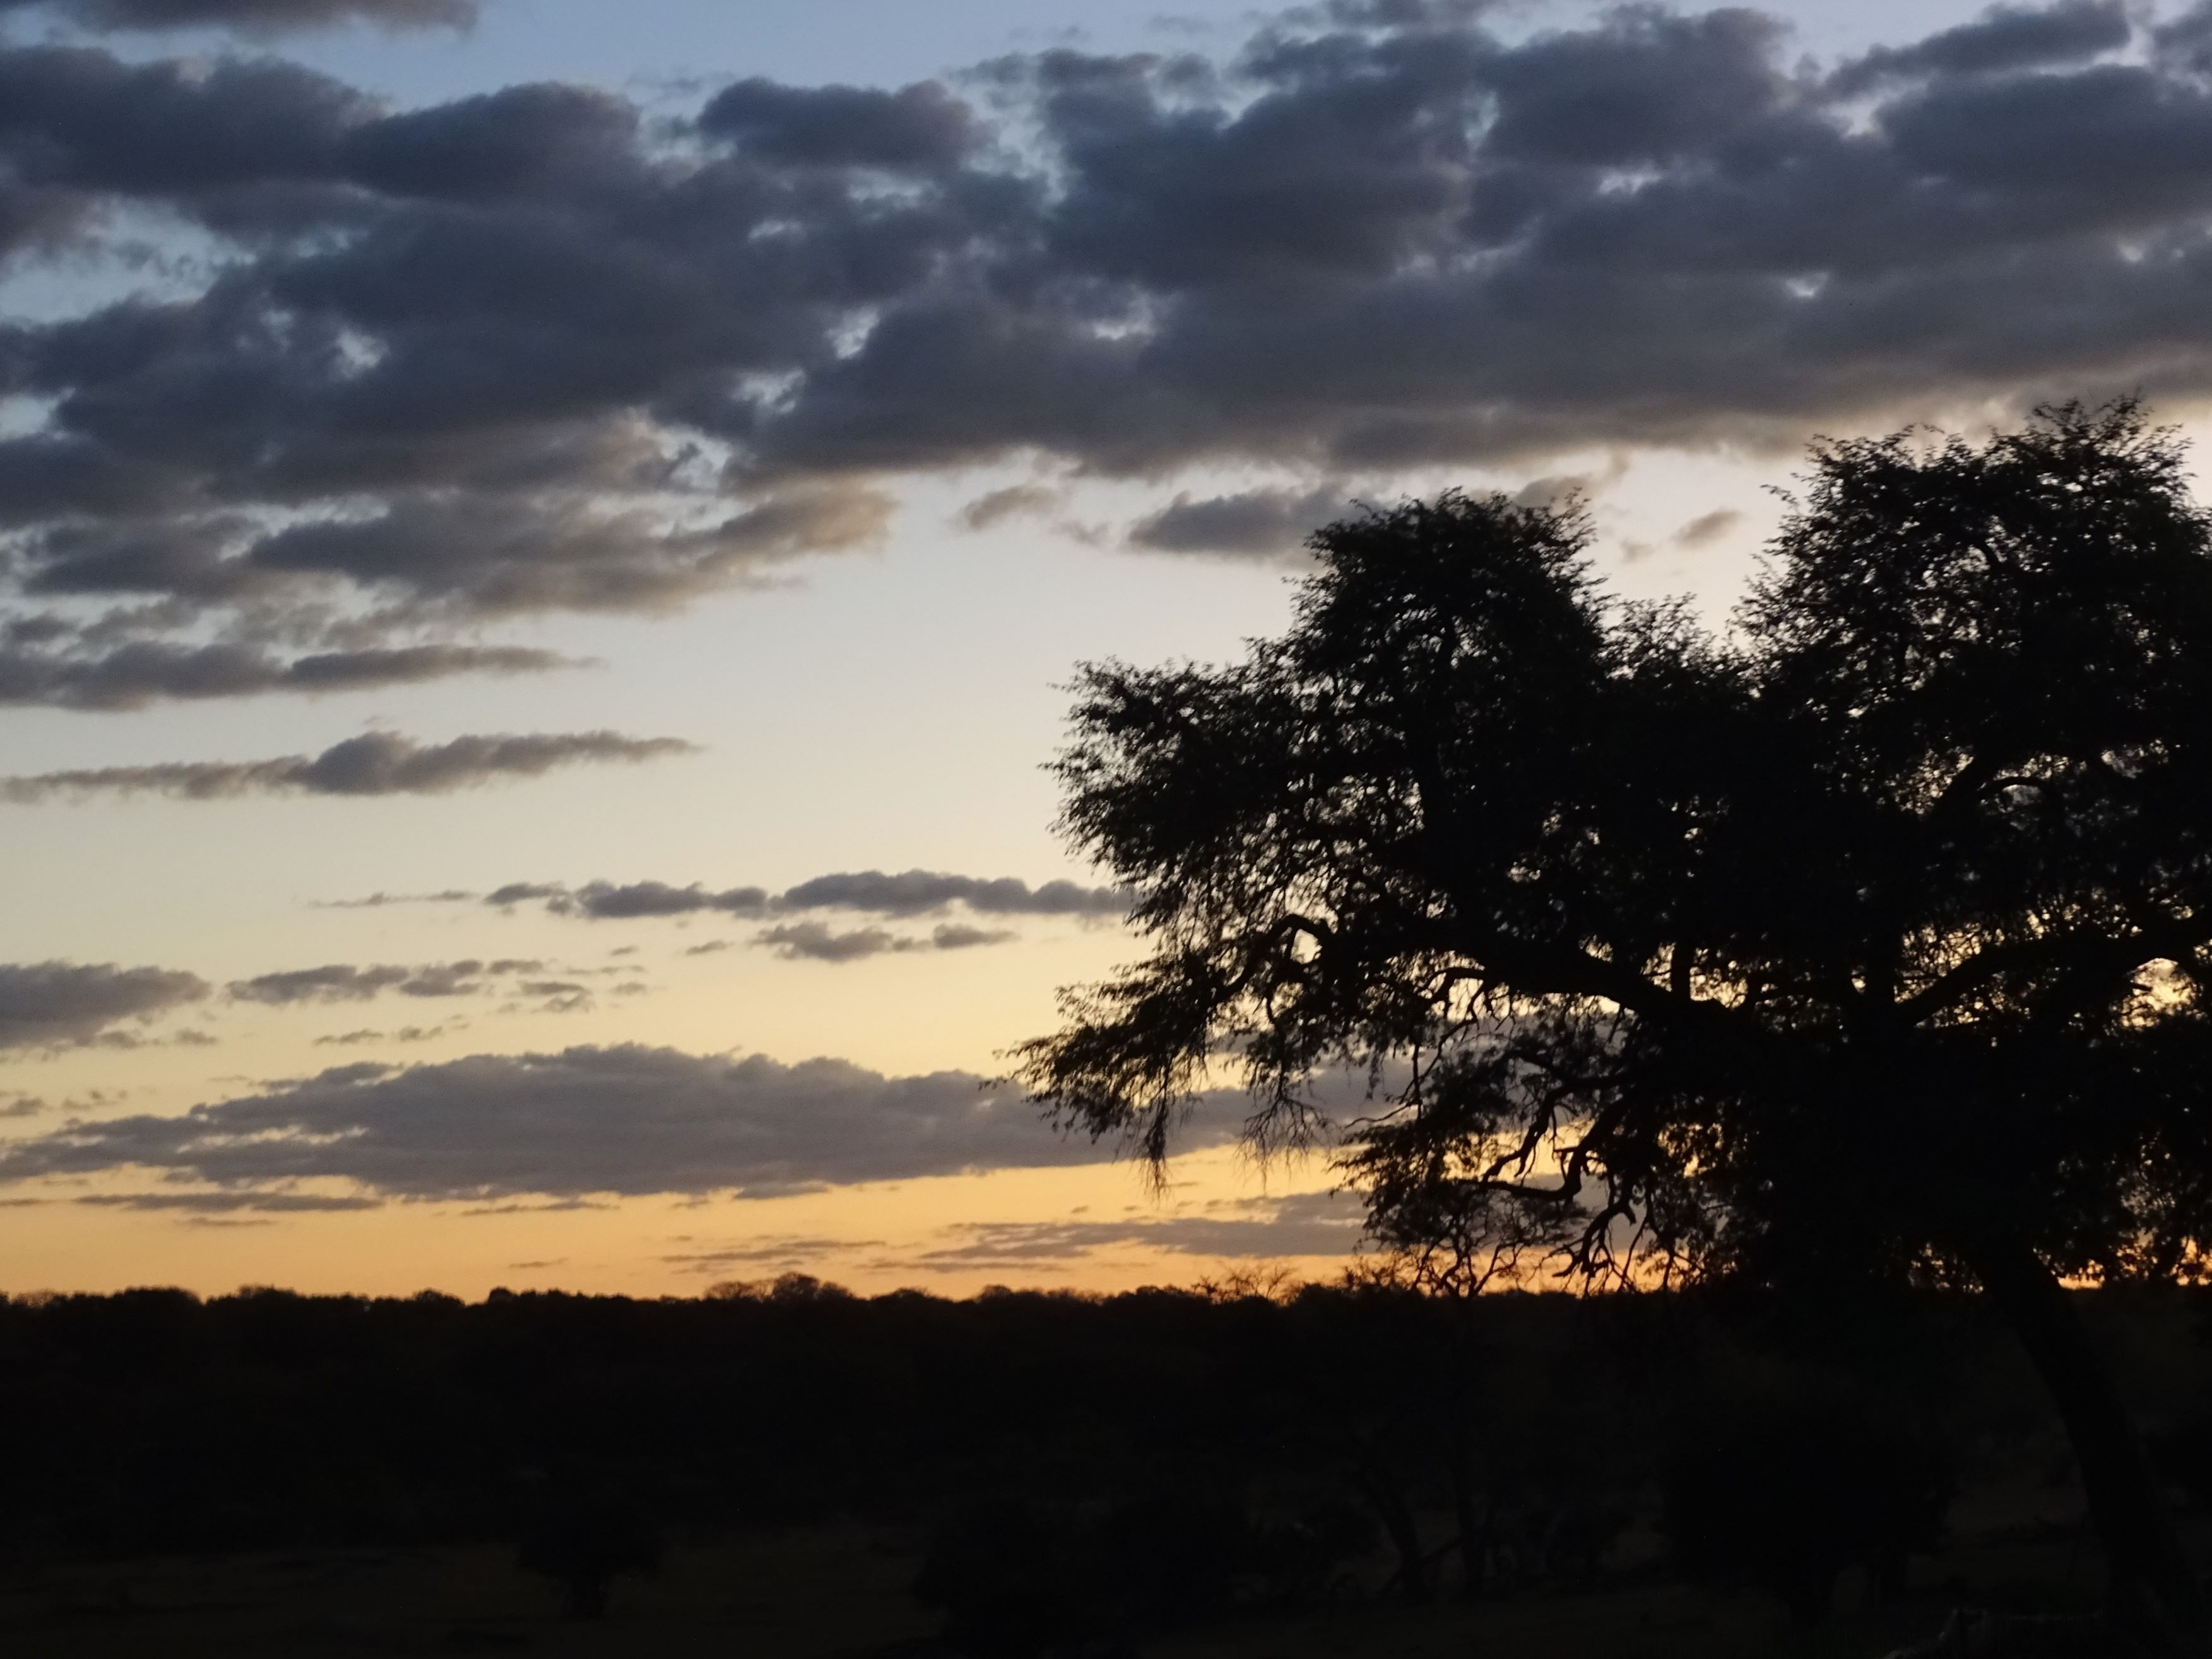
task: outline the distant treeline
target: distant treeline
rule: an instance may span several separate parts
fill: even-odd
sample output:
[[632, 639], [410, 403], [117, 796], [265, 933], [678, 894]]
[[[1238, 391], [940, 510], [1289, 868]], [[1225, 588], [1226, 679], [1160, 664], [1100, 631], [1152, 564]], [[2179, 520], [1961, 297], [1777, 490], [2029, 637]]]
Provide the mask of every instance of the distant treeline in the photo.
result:
[[[1596, 1568], [1625, 1528], [1673, 1521], [1678, 1563], [1760, 1577], [1725, 1535], [1744, 1480], [1856, 1479], [1887, 1459], [1899, 1473], [1874, 1503], [1887, 1543], [1846, 1538], [1820, 1546], [1845, 1560], [1912, 1547], [1964, 1460], [2063, 1455], [2033, 1380], [1971, 1297], [1900, 1296], [1878, 1307], [1778, 1305], [1711, 1296], [1494, 1295], [1461, 1303], [1354, 1284], [1267, 1295], [1158, 1290], [1101, 1297], [999, 1291], [958, 1302], [907, 1291], [866, 1299], [797, 1276], [698, 1299], [639, 1300], [547, 1293], [377, 1300], [256, 1290], [204, 1300], [173, 1290], [0, 1302], [0, 1542], [17, 1553], [110, 1553], [523, 1540], [546, 1514], [583, 1500], [617, 1502], [671, 1539], [848, 1517], [940, 1536], [982, 1536], [1011, 1516], [1051, 1515], [1064, 1536], [1112, 1514], [1217, 1517], [1208, 1536], [1245, 1552], [1221, 1571], [1282, 1595], [1322, 1593], [1339, 1566], [1364, 1554], [1405, 1595]], [[2209, 1378], [2199, 1334], [2212, 1299], [2178, 1291], [2100, 1294], [2092, 1307], [2154, 1427], [2184, 1429]], [[1777, 1443], [1852, 1447], [1855, 1471], [1825, 1473], [1771, 1449], [1739, 1467], [1762, 1431]]]

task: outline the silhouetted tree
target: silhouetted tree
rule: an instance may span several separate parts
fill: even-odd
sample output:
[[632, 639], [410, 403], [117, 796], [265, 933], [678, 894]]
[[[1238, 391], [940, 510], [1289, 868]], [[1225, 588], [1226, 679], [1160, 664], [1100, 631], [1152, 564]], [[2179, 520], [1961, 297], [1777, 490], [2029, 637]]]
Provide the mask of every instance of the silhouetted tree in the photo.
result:
[[1693, 1579], [1751, 1584], [1781, 1597], [1800, 1625], [1823, 1622], [1832, 1613], [1837, 1582], [1849, 1567], [1864, 1569], [1871, 1589], [1886, 1599], [1903, 1592], [1911, 1557], [1931, 1549], [1939, 1540], [1955, 1482], [1948, 1460], [1931, 1437], [1908, 1420], [1834, 1394], [1812, 1390], [1778, 1398], [1722, 1397], [1675, 1427], [1662, 1469], [1666, 1530], [1675, 1564]]
[[520, 1548], [518, 1563], [526, 1570], [549, 1577], [562, 1588], [569, 1617], [595, 1619], [605, 1614], [609, 1587], [617, 1576], [655, 1573], [662, 1560], [663, 1545], [656, 1529], [631, 1505], [611, 1497], [579, 1496], [556, 1503]]
[[1063, 1028], [1019, 1052], [1023, 1077], [1060, 1119], [1165, 1154], [1176, 1120], [1229, 1068], [1242, 1068], [1260, 1144], [1295, 1140], [1315, 1125], [1312, 1078], [1337, 1064], [1374, 1069], [1381, 1113], [1348, 1153], [1386, 1245], [1449, 1247], [1441, 1273], [1547, 1257], [1593, 1282], [1735, 1274], [1799, 1285], [1917, 1272], [1978, 1278], [2034, 1359], [2071, 1436], [2118, 1590], [2164, 1625], [2203, 1628], [2202, 1602], [2130, 1418], [2061, 1280], [2195, 1272], [2212, 1229], [2212, 1053], [2203, 994], [2212, 942], [2212, 536], [2185, 490], [2179, 444], [2126, 405], [2057, 407], [1984, 445], [1897, 437], [1823, 443], [1733, 629], [1717, 637], [1681, 606], [1620, 603], [1594, 582], [1583, 514], [1451, 493], [1325, 528], [1291, 627], [1229, 668], [1087, 668], [1060, 775], [1071, 839], [1139, 891], [1133, 918], [1155, 948], [1123, 978], [1068, 996]]

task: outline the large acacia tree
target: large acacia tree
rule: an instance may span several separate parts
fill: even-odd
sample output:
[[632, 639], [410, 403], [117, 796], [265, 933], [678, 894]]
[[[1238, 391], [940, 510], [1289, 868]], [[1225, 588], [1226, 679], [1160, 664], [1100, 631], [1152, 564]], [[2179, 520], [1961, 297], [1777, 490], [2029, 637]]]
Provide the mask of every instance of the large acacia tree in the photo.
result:
[[1060, 772], [1072, 839], [1133, 887], [1149, 957], [1120, 979], [1069, 995], [1062, 1028], [1019, 1051], [1024, 1080], [1061, 1119], [1166, 1155], [1181, 1115], [1237, 1070], [1253, 1092], [1252, 1135], [1278, 1140], [1312, 1127], [1315, 1077], [1349, 1064], [1377, 1081], [1345, 1154], [1379, 1235], [1463, 1283], [1534, 1251], [1583, 1280], [1932, 1273], [1978, 1282], [2017, 1332], [2068, 1425], [2118, 1587], [2171, 1632], [2203, 1629], [2202, 1604], [2134, 1427], [2061, 1282], [2197, 1273], [2212, 1235], [2212, 527], [2187, 496], [2178, 442], [2129, 406], [2057, 408], [1982, 445], [1912, 436], [1822, 444], [1732, 626], [1716, 635], [1685, 608], [1619, 603], [1595, 582], [1582, 514], [1456, 493], [1351, 518], [1318, 532], [1292, 626], [1229, 668], [1087, 668]]

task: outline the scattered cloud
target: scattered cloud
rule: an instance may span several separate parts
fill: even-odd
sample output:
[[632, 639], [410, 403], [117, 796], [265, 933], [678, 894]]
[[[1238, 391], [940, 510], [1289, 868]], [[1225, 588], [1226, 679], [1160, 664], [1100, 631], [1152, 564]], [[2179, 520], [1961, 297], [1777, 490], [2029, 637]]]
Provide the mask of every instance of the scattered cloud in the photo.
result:
[[862, 1249], [884, 1247], [885, 1241], [799, 1235], [772, 1235], [726, 1245], [672, 1253], [661, 1257], [662, 1261], [687, 1274], [715, 1274], [735, 1269], [795, 1269]]
[[251, 34], [281, 34], [363, 22], [393, 30], [434, 27], [465, 28], [477, 17], [477, 0], [0, 0], [0, 16], [20, 11], [42, 11], [95, 31], [149, 31], [212, 27], [230, 28]]
[[1316, 528], [1357, 511], [1344, 485], [1330, 483], [1305, 491], [1275, 488], [1194, 500], [1188, 492], [1180, 492], [1169, 505], [1131, 527], [1127, 538], [1130, 546], [1153, 552], [1282, 558], [1297, 552]]
[[823, 923], [811, 921], [778, 926], [763, 931], [756, 938], [758, 944], [772, 948], [786, 960], [807, 960], [842, 964], [878, 955], [916, 949], [917, 941], [898, 937], [880, 928], [867, 928], [837, 933]]
[[360, 899], [311, 902], [311, 907], [325, 909], [373, 909], [421, 904], [441, 904], [471, 901], [480, 896], [472, 892], [457, 889], [421, 894], [391, 894], [379, 892]]
[[272, 1215], [356, 1212], [379, 1207], [380, 1200], [358, 1196], [334, 1196], [248, 1190], [230, 1192], [199, 1192], [82, 1195], [70, 1201], [76, 1205], [145, 1212], [178, 1212], [202, 1215], [234, 1214], [243, 1211]]
[[430, 1027], [410, 1026], [387, 1032], [367, 1028], [315, 1039], [315, 1046], [349, 1047], [380, 1045], [385, 1043], [416, 1044], [433, 1040], [467, 1028], [465, 1022], [453, 1022]]
[[333, 965], [274, 973], [231, 983], [227, 989], [232, 1000], [278, 1006], [312, 1003], [328, 1003], [370, 1000], [387, 991], [418, 997], [449, 997], [472, 995], [483, 991], [485, 978], [536, 972], [544, 965], [535, 960], [504, 960], [488, 962], [473, 959], [420, 967]]
[[[2115, 0], [2011, 6], [1829, 65], [1802, 62], [1782, 18], [1749, 8], [1621, 7], [1531, 35], [1492, 31], [1480, 6], [1376, 4], [1286, 9], [1212, 50], [1105, 57], [1064, 45], [1005, 56], [954, 81], [881, 89], [738, 81], [673, 122], [605, 88], [538, 83], [410, 108], [269, 56], [196, 60], [0, 40], [0, 259], [95, 272], [79, 309], [0, 324], [0, 393], [27, 414], [0, 437], [0, 700], [95, 707], [550, 668], [557, 660], [480, 642], [484, 629], [546, 612], [656, 613], [884, 536], [903, 483], [1015, 463], [1050, 476], [1158, 484], [1166, 501], [1129, 534], [1138, 546], [1253, 557], [1291, 547], [1352, 477], [1388, 484], [1437, 467], [1521, 467], [1621, 446], [1793, 445], [1808, 433], [2136, 388], [2172, 407], [2212, 396], [2211, 245], [2212, 32], [2201, 8], [2153, 24]], [[49, 0], [46, 14], [100, 27], [461, 22], [461, 0]], [[970, 523], [1050, 509], [1038, 484], [971, 501]], [[188, 228], [194, 259], [143, 262], [149, 216]], [[1277, 485], [1224, 496], [1206, 481], [1261, 466]]]
[[1019, 936], [1012, 930], [988, 930], [957, 924], [939, 925], [927, 937], [897, 935], [881, 928], [869, 927], [840, 932], [821, 921], [805, 921], [765, 929], [756, 937], [755, 943], [773, 948], [786, 960], [808, 960], [842, 964], [881, 955], [934, 950], [957, 950], [1009, 942]]
[[0, 704], [40, 704], [106, 711], [135, 710], [161, 702], [199, 700], [283, 692], [318, 694], [410, 685], [465, 674], [519, 674], [580, 666], [575, 660], [538, 650], [445, 645], [376, 649], [289, 656], [262, 647], [242, 644], [184, 645], [139, 639], [111, 648], [85, 644], [81, 637], [61, 650], [0, 643]]
[[142, 1040], [137, 1031], [161, 1016], [206, 997], [211, 987], [196, 975], [151, 967], [123, 968], [112, 964], [90, 966], [51, 961], [36, 964], [0, 964], [0, 1051], [89, 1045], [130, 1046]]
[[983, 1222], [956, 1224], [943, 1230], [947, 1242], [875, 1266], [903, 1266], [934, 1272], [1069, 1264], [1113, 1248], [1139, 1247], [1218, 1258], [1267, 1258], [1349, 1255], [1360, 1238], [1364, 1217], [1356, 1198], [1344, 1192], [1314, 1192], [1279, 1198], [1226, 1200], [1194, 1213], [1154, 1217], [1137, 1213], [1118, 1222], [1076, 1220], [1038, 1223]]
[[[343, 1181], [387, 1199], [584, 1200], [592, 1194], [724, 1193], [761, 1198], [847, 1183], [1097, 1162], [1116, 1149], [1056, 1134], [1020, 1095], [961, 1071], [890, 1077], [836, 1058], [785, 1064], [763, 1057], [698, 1057], [665, 1048], [627, 1046], [519, 1055], [484, 1055], [407, 1069], [354, 1064], [172, 1117], [138, 1115], [73, 1124], [0, 1148], [0, 1182], [140, 1170], [222, 1190], [282, 1192], [303, 1180]], [[1233, 1135], [1237, 1112], [1212, 1113], [1198, 1128], [1200, 1142]]]
[[339, 743], [315, 756], [294, 756], [253, 762], [176, 763], [70, 771], [0, 779], [0, 801], [19, 805], [106, 794], [157, 794], [185, 800], [228, 799], [254, 794], [297, 794], [348, 796], [446, 793], [511, 778], [535, 777], [568, 764], [637, 761], [695, 751], [695, 745], [672, 738], [641, 739], [599, 730], [587, 733], [463, 736], [441, 744], [423, 745], [399, 735], [374, 731]]
[[1064, 491], [1045, 485], [1028, 484], [1011, 486], [991, 491], [966, 503], [958, 513], [958, 521], [972, 531], [984, 531], [1012, 518], [1041, 516], [1051, 513], [1064, 500]]
[[1691, 520], [1678, 529], [1671, 539], [1674, 546], [1686, 549], [1696, 549], [1708, 546], [1725, 535], [1741, 521], [1742, 514], [1735, 509], [1720, 509]]
[[948, 924], [940, 925], [933, 930], [929, 942], [932, 948], [940, 950], [957, 950], [992, 945], [1016, 940], [1019, 936], [1012, 930], [982, 929], [963, 924]]
[[1127, 888], [1086, 887], [1061, 878], [1034, 887], [1015, 878], [982, 878], [915, 869], [895, 875], [875, 870], [817, 876], [775, 894], [756, 885], [714, 891], [697, 882], [683, 887], [656, 880], [620, 884], [598, 880], [574, 888], [560, 883], [514, 882], [483, 895], [483, 903], [502, 908], [538, 902], [556, 914], [600, 920], [720, 914], [752, 919], [814, 911], [846, 911], [905, 919], [941, 912], [957, 905], [981, 915], [1063, 917], [1090, 919], [1121, 917], [1133, 900]]

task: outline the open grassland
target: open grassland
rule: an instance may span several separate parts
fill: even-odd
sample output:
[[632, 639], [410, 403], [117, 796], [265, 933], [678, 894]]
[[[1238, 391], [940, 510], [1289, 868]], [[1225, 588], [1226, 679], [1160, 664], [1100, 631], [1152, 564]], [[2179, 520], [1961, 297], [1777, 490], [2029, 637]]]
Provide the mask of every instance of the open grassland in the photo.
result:
[[[856, 1659], [874, 1654], [931, 1655], [936, 1622], [908, 1594], [919, 1560], [911, 1541], [855, 1526], [786, 1529], [675, 1548], [657, 1577], [623, 1582], [602, 1620], [564, 1619], [549, 1586], [515, 1566], [513, 1552], [487, 1547], [341, 1551], [24, 1565], [0, 1576], [0, 1652], [53, 1659], [468, 1653], [633, 1656], [636, 1659]], [[1865, 1659], [1930, 1633], [1957, 1602], [2075, 1612], [2094, 1605], [2100, 1574], [2094, 1549], [2067, 1519], [2069, 1493], [1984, 1489], [1962, 1496], [1951, 1545], [1920, 1569], [1906, 1598], [1880, 1607], [1847, 1584], [1837, 1619], [1816, 1630], [1793, 1629], [1779, 1604], [1758, 1595], [1705, 1592], [1677, 1583], [1631, 1539], [1619, 1564], [1587, 1583], [1414, 1607], [1372, 1593], [1386, 1566], [1375, 1562], [1366, 1587], [1347, 1582], [1306, 1607], [1238, 1611], [1140, 1645], [1154, 1659]]]

